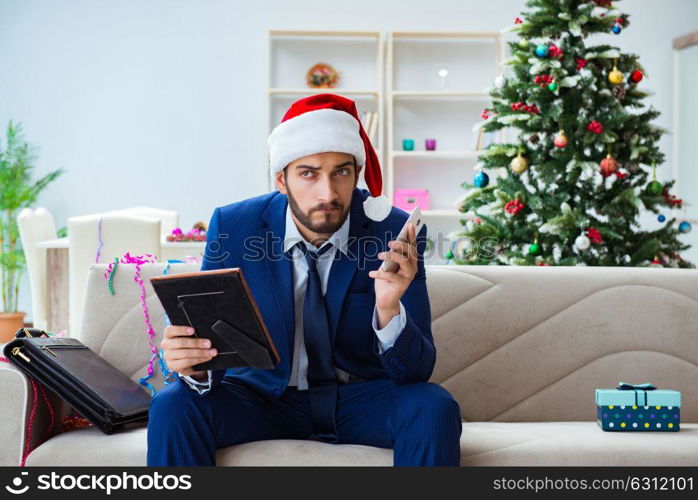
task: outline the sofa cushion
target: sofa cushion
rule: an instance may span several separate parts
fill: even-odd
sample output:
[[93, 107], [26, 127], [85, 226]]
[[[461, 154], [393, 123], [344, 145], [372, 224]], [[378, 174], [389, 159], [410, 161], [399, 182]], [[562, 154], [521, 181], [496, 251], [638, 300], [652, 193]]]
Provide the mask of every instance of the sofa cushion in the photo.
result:
[[573, 466], [698, 465], [698, 424], [682, 424], [679, 432], [606, 432], [601, 430], [595, 422], [470, 422], [464, 425], [461, 440], [461, 465], [496, 466], [523, 466], [527, 465], [548, 466]]
[[[577, 465], [626, 466], [643, 465], [698, 465], [698, 424], [682, 424], [680, 432], [604, 432], [593, 422], [464, 422], [461, 438], [461, 465], [510, 465], [514, 466], [537, 465], [544, 466]], [[240, 444], [218, 449], [217, 464], [223, 466], [392, 466], [393, 450], [361, 445], [343, 444], [334, 445], [315, 441], [314, 440], [266, 440]], [[29, 466], [84, 465], [145, 466], [147, 451], [147, 428], [143, 427], [108, 436], [93, 427], [66, 432], [55, 436], [32, 452], [25, 463]]]

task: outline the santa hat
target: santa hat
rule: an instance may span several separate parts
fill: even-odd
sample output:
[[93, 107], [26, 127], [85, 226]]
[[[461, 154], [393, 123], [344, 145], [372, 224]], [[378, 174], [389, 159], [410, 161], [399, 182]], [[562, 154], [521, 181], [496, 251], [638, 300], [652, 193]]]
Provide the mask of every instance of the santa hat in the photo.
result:
[[303, 98], [292, 104], [279, 125], [274, 128], [268, 139], [270, 159], [270, 169], [272, 177], [283, 170], [288, 164], [302, 157], [323, 152], [339, 152], [353, 155], [358, 166], [364, 166], [364, 178], [371, 195], [363, 202], [364, 212], [372, 220], [380, 221], [386, 218], [391, 210], [392, 206], [388, 198], [382, 194], [382, 181], [380, 165], [373, 147], [360, 122], [354, 101], [335, 94], [323, 93]]

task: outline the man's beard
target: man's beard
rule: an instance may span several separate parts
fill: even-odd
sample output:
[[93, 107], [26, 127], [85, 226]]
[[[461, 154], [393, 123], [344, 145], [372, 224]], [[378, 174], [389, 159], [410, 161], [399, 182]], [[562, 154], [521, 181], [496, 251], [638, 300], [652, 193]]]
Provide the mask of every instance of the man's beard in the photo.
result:
[[[322, 204], [311, 209], [308, 214], [303, 214], [287, 185], [287, 194], [290, 208], [292, 212], [302, 225], [309, 230], [319, 234], [332, 234], [340, 228], [346, 219], [349, 209], [345, 212], [342, 206], [338, 201], [334, 201], [328, 204]], [[342, 213], [342, 217], [335, 223], [331, 221], [323, 221], [318, 223], [314, 223], [311, 216], [313, 212], [322, 209], [327, 209], [330, 208], [338, 208]]]

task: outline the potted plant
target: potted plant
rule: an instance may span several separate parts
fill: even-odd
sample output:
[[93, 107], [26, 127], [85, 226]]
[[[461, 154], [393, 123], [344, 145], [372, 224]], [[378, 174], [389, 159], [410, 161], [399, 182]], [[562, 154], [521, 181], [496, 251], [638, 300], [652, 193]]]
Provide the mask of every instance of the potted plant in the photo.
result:
[[32, 180], [32, 171], [36, 157], [35, 148], [27, 143], [23, 138], [21, 124], [14, 125], [11, 120], [7, 126], [5, 146], [0, 141], [0, 285], [2, 289], [2, 308], [0, 312], [0, 342], [7, 342], [24, 323], [25, 312], [18, 311], [19, 282], [25, 266], [25, 260], [18, 231], [17, 216], [20, 210], [35, 203], [40, 193], [64, 171], [60, 169], [51, 172], [35, 181]]

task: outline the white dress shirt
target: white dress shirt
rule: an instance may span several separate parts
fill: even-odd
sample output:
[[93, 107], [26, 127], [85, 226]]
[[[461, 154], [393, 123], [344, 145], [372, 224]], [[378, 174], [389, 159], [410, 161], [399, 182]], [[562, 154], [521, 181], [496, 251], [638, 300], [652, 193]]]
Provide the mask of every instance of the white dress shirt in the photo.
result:
[[[292, 248], [295, 322], [293, 358], [289, 386], [295, 386], [300, 390], [308, 390], [307, 373], [308, 359], [304, 341], [303, 318], [303, 309], [307, 280], [308, 267], [303, 252], [295, 245], [301, 240], [310, 251], [315, 252], [319, 250], [302, 236], [291, 215], [291, 208], [287, 206], [285, 231], [284, 252]], [[332, 247], [317, 259], [317, 270], [320, 277], [323, 296], [326, 292], [331, 266], [338, 249], [346, 255], [349, 235], [350, 214], [348, 213], [343, 225], [324, 242], [320, 248], [331, 243]], [[405, 327], [406, 321], [406, 314], [401, 300], [399, 304], [400, 312], [382, 329], [377, 329], [377, 311], [374, 305], [372, 325], [378, 339], [379, 350], [381, 354], [391, 347]], [[198, 381], [189, 376], [178, 375], [200, 394], [206, 393], [211, 387], [211, 370], [208, 370], [208, 381]], [[346, 382], [349, 374], [340, 369], [335, 367], [338, 380]]]

